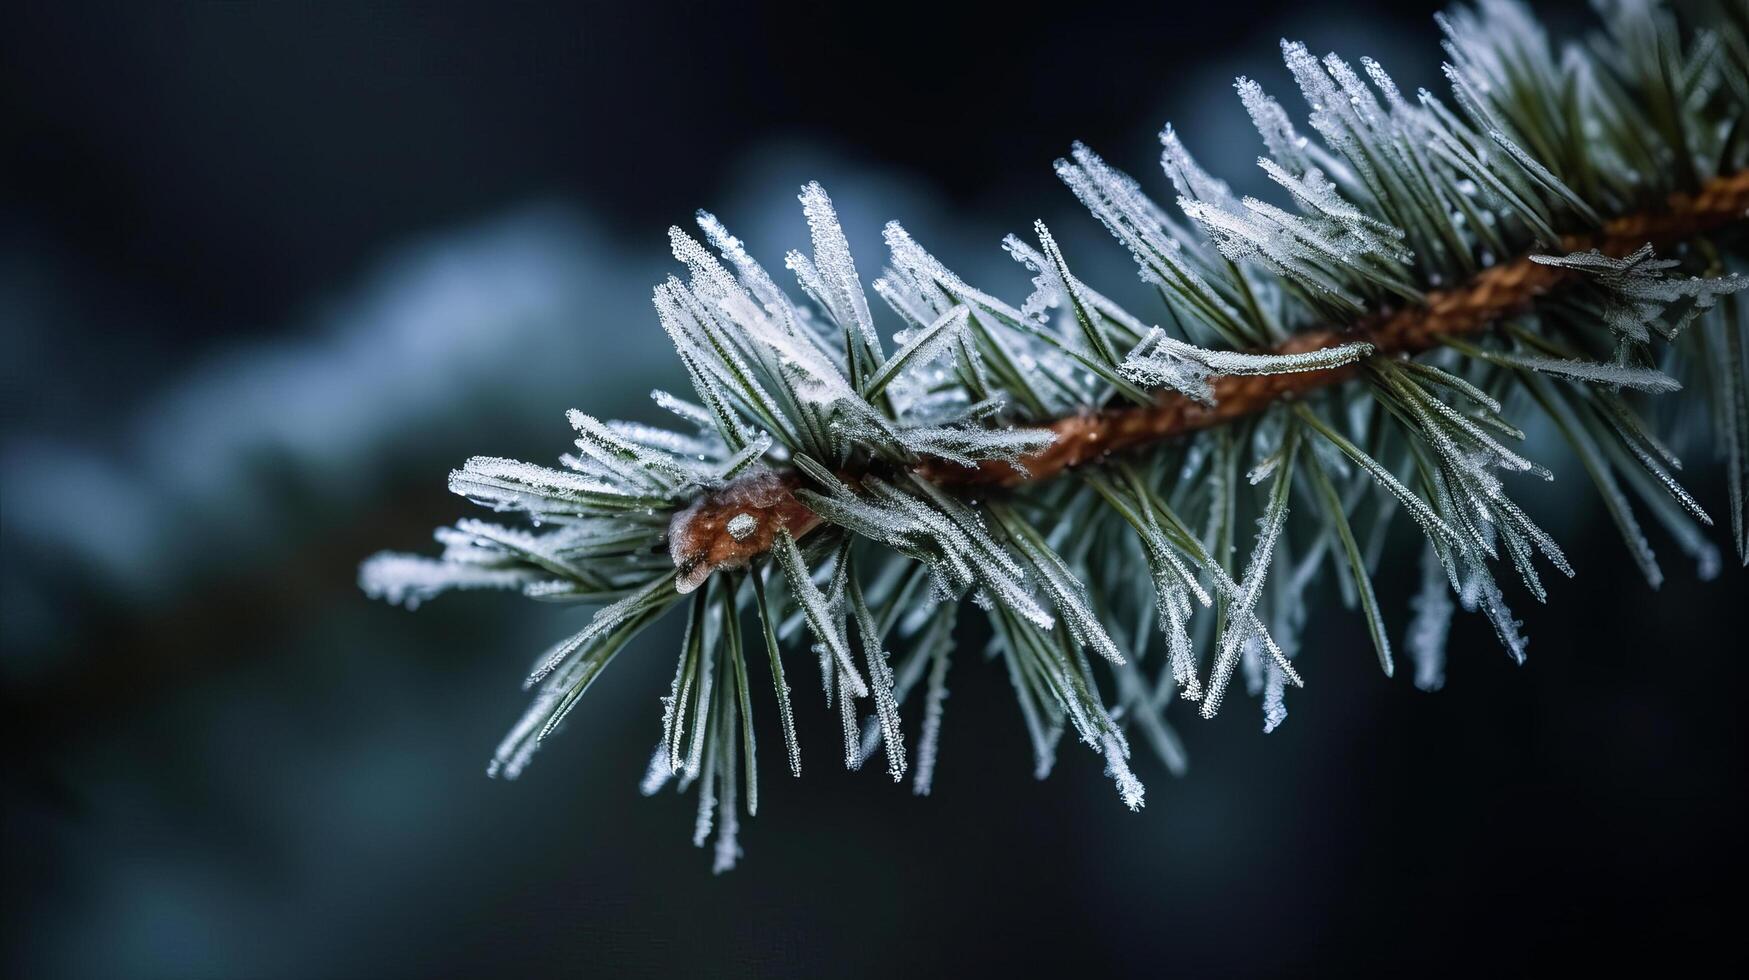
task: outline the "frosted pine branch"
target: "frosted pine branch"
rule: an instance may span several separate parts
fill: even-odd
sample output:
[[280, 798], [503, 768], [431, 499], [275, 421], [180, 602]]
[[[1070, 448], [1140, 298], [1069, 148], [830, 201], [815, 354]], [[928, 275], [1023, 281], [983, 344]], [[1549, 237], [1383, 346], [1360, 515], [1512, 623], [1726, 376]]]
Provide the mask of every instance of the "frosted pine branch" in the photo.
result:
[[1745, 396], [1744, 222], [1749, 212], [1749, 69], [1743, 17], [1715, 16], [1685, 34], [1671, 13], [1648, 2], [1608, 6], [1605, 35], [1559, 49], [1512, 0], [1490, 0], [1443, 18], [1451, 96], [1404, 95], [1381, 64], [1281, 46], [1315, 139], [1257, 82], [1238, 79], [1239, 100], [1260, 134], [1274, 199], [1235, 196], [1168, 125], [1160, 154], [1171, 207], [1080, 143], [1055, 168], [1067, 188], [1129, 253], [1163, 306], [1133, 311], [1107, 297], [1041, 222], [1001, 243], [1033, 280], [1017, 306], [962, 279], [896, 222], [886, 225], [887, 267], [867, 286], [825, 188], [810, 182], [799, 196], [811, 248], [784, 256], [793, 295], [713, 216], [699, 212], [700, 240], [673, 228], [669, 242], [684, 272], [655, 287], [654, 305], [697, 400], [655, 392], [669, 429], [570, 414], [576, 446], [553, 467], [478, 456], [450, 475], [451, 490], [522, 524], [464, 521], [438, 532], [439, 559], [384, 552], [359, 570], [366, 593], [411, 607], [449, 589], [495, 588], [598, 610], [535, 662], [531, 705], [488, 769], [513, 778], [641, 629], [684, 604], [688, 621], [643, 790], [699, 788], [694, 843], [715, 837], [717, 871], [741, 857], [739, 809], [758, 810], [752, 673], [768, 669], [789, 772], [800, 776], [801, 740], [789, 684], [797, 648], [815, 661], [852, 769], [881, 750], [889, 776], [938, 791], [956, 616], [966, 602], [983, 614], [1044, 778], [1067, 731], [1098, 757], [1131, 810], [1145, 799], [1130, 748], [1134, 732], [1176, 774], [1186, 763], [1166, 712], [1181, 699], [1210, 719], [1242, 691], [1258, 698], [1265, 732], [1283, 729], [1289, 692], [1316, 674], [1295, 655], [1311, 601], [1359, 608], [1384, 675], [1394, 673], [1393, 622], [1371, 585], [1387, 562], [1390, 523], [1405, 515], [1424, 537], [1419, 590], [1401, 636], [1419, 689], [1447, 683], [1449, 622], [1457, 607], [1484, 615], [1512, 661], [1528, 655], [1500, 570], [1538, 602], [1548, 597], [1542, 569], [1575, 573], [1559, 545], [1512, 497], [1514, 480], [1556, 478], [1523, 443], [1527, 412], [1544, 415], [1574, 451], [1634, 561], [1655, 587], [1666, 578], [1637, 515], [1647, 512], [1708, 577], [1720, 571], [1710, 515], [1677, 477], [1685, 471], [1645, 411], [1645, 400], [1705, 381], [1659, 421], [1712, 432], [1726, 473], [1733, 550], [1749, 563], [1749, 396]]

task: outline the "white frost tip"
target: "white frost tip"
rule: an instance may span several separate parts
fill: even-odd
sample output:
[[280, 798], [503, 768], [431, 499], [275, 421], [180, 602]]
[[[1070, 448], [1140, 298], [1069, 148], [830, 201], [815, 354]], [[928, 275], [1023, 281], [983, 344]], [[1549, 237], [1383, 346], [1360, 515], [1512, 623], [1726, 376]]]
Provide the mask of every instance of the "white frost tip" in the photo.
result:
[[445, 591], [455, 589], [519, 589], [536, 580], [537, 574], [527, 569], [494, 568], [392, 552], [381, 552], [367, 559], [360, 567], [358, 581], [367, 596], [411, 609]]
[[640, 782], [639, 791], [643, 796], [652, 796], [661, 790], [670, 780], [675, 772], [670, 764], [667, 746], [663, 744], [658, 744], [652, 756], [645, 774]]
[[1103, 749], [1107, 763], [1106, 774], [1116, 782], [1122, 800], [1131, 811], [1139, 811], [1144, 804], [1145, 789], [1127, 765], [1128, 748], [1118, 736], [1108, 733], [1102, 736]]

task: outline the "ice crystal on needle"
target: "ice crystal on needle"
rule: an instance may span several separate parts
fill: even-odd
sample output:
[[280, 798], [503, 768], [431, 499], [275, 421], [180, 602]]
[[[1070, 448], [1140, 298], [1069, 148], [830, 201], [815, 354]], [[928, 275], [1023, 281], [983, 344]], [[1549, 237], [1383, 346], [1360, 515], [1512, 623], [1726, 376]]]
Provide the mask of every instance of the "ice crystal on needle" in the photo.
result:
[[[534, 661], [529, 708], [492, 756], [490, 774], [517, 777], [609, 663], [656, 619], [685, 606], [685, 630], [642, 790], [697, 789], [693, 840], [725, 871], [742, 857], [741, 817], [759, 809], [755, 714], [774, 704], [789, 773], [800, 776], [802, 716], [790, 691], [798, 652], [815, 662], [850, 769], [882, 755], [888, 775], [930, 795], [949, 743], [948, 682], [960, 611], [975, 610], [1012, 689], [1039, 779], [1051, 773], [1066, 733], [1096, 757], [1131, 810], [1145, 800], [1131, 739], [1181, 774], [1184, 749], [1166, 714], [1212, 718], [1234, 697], [1256, 697], [1265, 732], [1284, 728], [1290, 692], [1316, 671], [1299, 638], [1317, 604], [1358, 610], [1384, 676], [1395, 672], [1392, 618], [1373, 582], [1395, 564], [1391, 525], [1405, 515], [1423, 538], [1418, 591], [1399, 635], [1418, 689], [1435, 690], [1471, 666], [1470, 650], [1446, 653], [1455, 609], [1481, 613], [1513, 662], [1529, 650], [1507, 590], [1548, 600], [1547, 570], [1575, 574], [1559, 545], [1513, 498], [1519, 481], [1555, 478], [1523, 442], [1530, 417], [1542, 416], [1569, 445], [1636, 563], [1655, 587], [1664, 580], [1641, 511], [1710, 577], [1721, 565], [1708, 513], [1678, 479], [1683, 466], [1659, 432], [1710, 430], [1726, 472], [1732, 545], [1749, 562], [1749, 422], [1742, 236], [1726, 234], [1749, 215], [1749, 21], [1733, 4], [1692, 31], [1650, 0], [1602, 5], [1606, 32], [1558, 48], [1514, 0], [1486, 0], [1443, 18], [1450, 98], [1402, 92], [1382, 65], [1282, 43], [1281, 54], [1309, 111], [1301, 121], [1254, 80], [1237, 80], [1238, 99], [1259, 134], [1270, 195], [1240, 196], [1201, 167], [1179, 130], [1160, 132], [1166, 204], [1079, 142], [1055, 168], [1066, 187], [1128, 252], [1161, 305], [1142, 312], [1113, 301], [1042, 221], [1000, 243], [1032, 282], [1017, 306], [959, 276], [895, 221], [885, 226], [885, 269], [867, 285], [828, 193], [812, 182], [798, 194], [809, 247], [783, 256], [790, 292], [710, 213], [668, 236], [679, 269], [651, 297], [693, 394], [652, 393], [669, 428], [569, 413], [575, 447], [551, 467], [482, 455], [450, 474], [451, 490], [502, 516], [438, 530], [439, 558], [379, 553], [358, 571], [366, 594], [410, 607], [450, 589], [504, 589], [596, 610]], [[1682, 391], [1668, 412], [1647, 414], [1648, 397]]]

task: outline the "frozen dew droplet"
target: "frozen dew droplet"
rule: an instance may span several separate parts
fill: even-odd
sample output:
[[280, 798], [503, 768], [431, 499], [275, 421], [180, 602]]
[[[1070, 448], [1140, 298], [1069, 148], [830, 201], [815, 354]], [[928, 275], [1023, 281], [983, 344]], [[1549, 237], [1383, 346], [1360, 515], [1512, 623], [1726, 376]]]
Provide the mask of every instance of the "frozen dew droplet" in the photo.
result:
[[749, 513], [739, 513], [730, 518], [726, 526], [731, 537], [738, 541], [747, 540], [757, 529], [759, 520]]

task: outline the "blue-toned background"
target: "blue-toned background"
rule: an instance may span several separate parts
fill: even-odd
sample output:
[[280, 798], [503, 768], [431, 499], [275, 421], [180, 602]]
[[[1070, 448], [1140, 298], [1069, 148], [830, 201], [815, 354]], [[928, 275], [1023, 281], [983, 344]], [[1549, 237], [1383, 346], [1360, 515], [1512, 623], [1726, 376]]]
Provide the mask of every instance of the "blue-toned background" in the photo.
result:
[[[1153, 133], [1170, 118], [1206, 165], [1248, 189], [1258, 147], [1229, 84], [1242, 71], [1289, 97], [1275, 38], [1379, 57], [1405, 84], [1439, 84], [1431, 3], [1083, 4], [1042, 14], [1004, 8], [452, 5], [40, 4], [0, 16], [0, 194], [0, 679], [10, 729], [1, 784], [5, 973], [33, 977], [313, 977], [1044, 972], [1505, 971], [1590, 959], [1743, 957], [1728, 935], [1741, 924], [1744, 573], [1702, 584], [1666, 539], [1661, 594], [1638, 578], [1570, 458], [1544, 447], [1561, 481], [1524, 492], [1581, 569], [1542, 609], [1514, 595], [1533, 642], [1529, 665], [1513, 669], [1479, 620], [1459, 619], [1446, 691], [1430, 696], [1380, 676], [1356, 615], [1314, 617], [1290, 721], [1267, 738], [1253, 705], [1236, 700], [1216, 723], [1182, 723], [1193, 771], [1181, 782], [1144, 763], [1149, 808], [1125, 812], [1090, 754], [1073, 752], [1039, 785], [1006, 679], [969, 656], [956, 669], [934, 797], [818, 764], [798, 783], [768, 765], [742, 868], [719, 879], [689, 843], [692, 800], [636, 795], [672, 665], [673, 623], [651, 631], [589, 692], [587, 705], [519, 783], [486, 780], [485, 757], [524, 701], [518, 683], [533, 651], [575, 627], [578, 613], [495, 595], [450, 596], [412, 614], [364, 600], [353, 586], [356, 561], [382, 546], [416, 551], [465, 505], [443, 492], [446, 469], [476, 452], [548, 460], [569, 445], [564, 409], [649, 418], [647, 390], [684, 384], [647, 302], [669, 267], [664, 230], [707, 205], [772, 265], [805, 238], [795, 187], [816, 177], [833, 193], [867, 275], [879, 268], [879, 225], [893, 216], [974, 283], [1018, 297], [1027, 281], [997, 243], [1043, 216], [1092, 280], [1120, 295], [1136, 285], [1127, 257], [1055, 182], [1048, 163], [1079, 137], [1165, 196]], [[1689, 472], [1704, 504], [1722, 514], [1720, 482], [1701, 451]], [[1379, 582], [1399, 636], [1415, 571]], [[803, 697], [803, 740], [832, 743], [836, 721]]]

